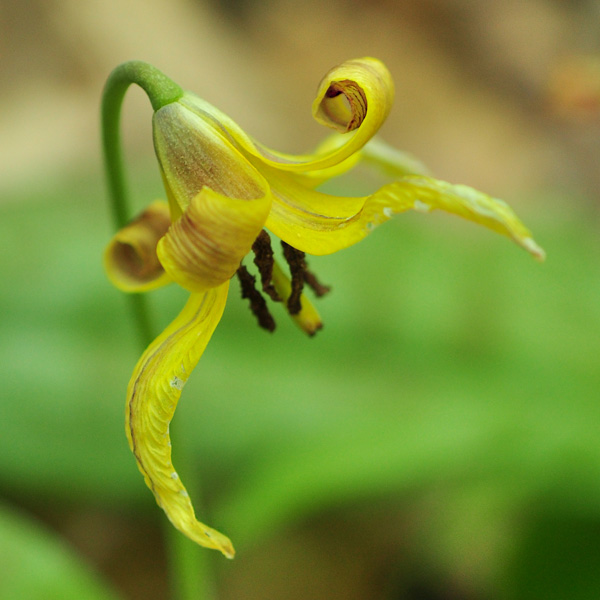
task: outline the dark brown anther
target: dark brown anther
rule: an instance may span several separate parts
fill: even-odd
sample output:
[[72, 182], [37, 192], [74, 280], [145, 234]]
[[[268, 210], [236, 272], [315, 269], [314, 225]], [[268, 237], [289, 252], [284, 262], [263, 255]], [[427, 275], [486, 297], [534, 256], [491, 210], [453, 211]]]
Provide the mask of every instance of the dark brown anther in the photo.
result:
[[272, 275], [274, 260], [270, 237], [267, 232], [263, 229], [255, 241], [252, 247], [254, 254], [254, 262], [257, 267], [260, 274], [262, 289], [272, 300], [281, 302], [281, 300], [274, 287], [272, 281]]
[[306, 268], [304, 272], [304, 280], [307, 285], [312, 289], [317, 297], [321, 297], [331, 291], [331, 287], [324, 285], [319, 282], [317, 278], [311, 271]]
[[241, 265], [237, 271], [237, 275], [240, 282], [242, 294], [242, 298], [247, 298], [250, 302], [250, 308], [252, 312], [257, 318], [259, 326], [271, 332], [275, 330], [276, 325], [274, 319], [269, 311], [265, 300], [259, 291], [255, 288], [256, 278], [250, 274], [244, 265]]
[[297, 314], [301, 309], [301, 304], [300, 299], [303, 289], [304, 282], [313, 290], [317, 297], [321, 297], [330, 291], [330, 287], [320, 283], [315, 275], [308, 269], [305, 257], [305, 253], [297, 249], [282, 241], [282, 244], [284, 256], [290, 268], [292, 291], [287, 304], [290, 314]]
[[305, 279], [304, 274], [306, 269], [305, 254], [299, 250], [282, 241], [283, 254], [290, 268], [291, 280], [291, 292], [287, 302], [287, 306], [288, 310], [291, 315], [298, 314], [301, 309], [301, 303], [300, 299], [303, 289]]

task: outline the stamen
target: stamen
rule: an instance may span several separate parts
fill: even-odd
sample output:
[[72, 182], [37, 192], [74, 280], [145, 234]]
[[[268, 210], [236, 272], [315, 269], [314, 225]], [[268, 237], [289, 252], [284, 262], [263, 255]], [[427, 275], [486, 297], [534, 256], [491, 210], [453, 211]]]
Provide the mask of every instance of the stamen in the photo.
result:
[[[289, 266], [291, 277], [287, 277], [275, 261], [269, 234], [263, 229], [252, 245], [254, 261], [260, 275], [262, 289], [272, 300], [285, 303], [288, 312], [301, 329], [313, 336], [322, 326], [320, 317], [303, 291], [305, 282], [319, 298], [330, 291], [329, 287], [321, 284], [313, 273], [308, 270], [305, 258], [305, 253], [282, 241], [283, 254]], [[240, 265], [237, 274], [241, 285], [242, 297], [250, 299], [250, 307], [260, 326], [270, 331], [275, 330], [275, 322], [261, 293], [256, 287], [256, 277], [250, 274], [244, 265]]]
[[293, 315], [300, 313], [301, 307], [300, 297], [302, 293], [304, 285], [304, 274], [306, 269], [305, 254], [301, 251], [294, 248], [282, 240], [281, 242], [284, 256], [289, 265], [291, 277], [291, 292], [287, 302], [287, 307], [290, 314]]
[[268, 233], [263, 229], [253, 244], [252, 249], [255, 255], [254, 262], [257, 267], [261, 277], [262, 290], [273, 300], [280, 302], [281, 300], [274, 287], [272, 281], [273, 268], [274, 260], [270, 237]]
[[[323, 326], [320, 316], [308, 297], [302, 293], [300, 301], [302, 308], [297, 314], [290, 315], [296, 324], [305, 332], [311, 336], [315, 335]], [[273, 283], [278, 293], [285, 302], [291, 292], [291, 284], [290, 279], [284, 272], [275, 260], [273, 271]]]
[[304, 275], [304, 280], [307, 285], [312, 289], [317, 297], [321, 297], [331, 291], [331, 287], [320, 283], [315, 275], [307, 268], [305, 268]]
[[301, 309], [300, 302], [300, 298], [305, 283], [314, 291], [317, 297], [321, 297], [330, 291], [330, 287], [320, 283], [315, 275], [308, 268], [305, 258], [305, 253], [292, 247], [288, 244], [282, 241], [282, 244], [284, 256], [289, 265], [292, 278], [292, 291], [287, 304], [289, 312], [293, 315], [298, 313]]
[[242, 298], [247, 298], [250, 302], [250, 308], [252, 312], [257, 318], [259, 326], [271, 332], [275, 330], [276, 325], [274, 320], [261, 293], [255, 288], [256, 278], [250, 274], [244, 265], [240, 265], [239, 269], [236, 271], [241, 286]]

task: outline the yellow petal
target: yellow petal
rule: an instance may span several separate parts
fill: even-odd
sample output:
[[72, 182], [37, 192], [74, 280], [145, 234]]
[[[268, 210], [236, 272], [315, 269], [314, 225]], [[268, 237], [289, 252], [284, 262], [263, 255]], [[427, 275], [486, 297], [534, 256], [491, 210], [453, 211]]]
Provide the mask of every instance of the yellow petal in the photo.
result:
[[383, 124], [393, 104], [394, 88], [391, 76], [384, 64], [376, 59], [368, 57], [347, 61], [329, 71], [321, 81], [313, 107], [313, 115], [321, 123], [340, 131], [349, 132], [347, 141], [341, 145], [313, 155], [290, 155], [273, 151], [253, 140], [230, 118], [208, 103], [194, 95], [186, 92], [179, 102], [205, 119], [211, 119], [227, 133], [232, 142], [243, 151], [260, 162], [286, 171], [303, 172], [329, 168], [342, 162], [364, 146]]
[[169, 427], [183, 387], [202, 354], [222, 315], [227, 298], [228, 286], [228, 282], [203, 294], [192, 294], [181, 313], [146, 350], [136, 366], [128, 387], [126, 409], [126, 432], [129, 444], [148, 487], [152, 490], [157, 502], [175, 527], [189, 538], [203, 546], [219, 550], [229, 558], [233, 557], [234, 551], [229, 539], [220, 533], [197, 521], [191, 501], [186, 490], [172, 464]]
[[250, 251], [253, 243], [263, 227], [271, 206], [271, 197], [268, 191], [262, 197], [250, 200], [227, 197], [205, 187], [190, 203], [181, 218], [172, 225], [168, 232], [160, 241], [157, 249], [158, 257], [166, 272], [178, 283], [190, 291], [198, 292], [220, 285], [235, 274], [243, 257]]
[[329, 254], [354, 244], [362, 239], [376, 227], [396, 214], [411, 210], [426, 212], [437, 209], [460, 216], [509, 237], [535, 257], [543, 261], [544, 252], [533, 240], [530, 232], [505, 203], [464, 185], [455, 185], [423, 176], [407, 176], [393, 183], [384, 186], [372, 195], [365, 197], [336, 197], [305, 188], [294, 179], [271, 170], [267, 175], [271, 184], [274, 201], [266, 226], [276, 235], [297, 249], [316, 255]]
[[104, 266], [108, 277], [116, 287], [125, 292], [140, 292], [152, 290], [171, 282], [170, 278], [165, 272], [157, 257], [156, 248], [158, 241], [167, 231], [171, 223], [168, 204], [158, 201], [152, 204], [135, 219], [121, 230], [117, 232], [108, 245], [104, 254]]

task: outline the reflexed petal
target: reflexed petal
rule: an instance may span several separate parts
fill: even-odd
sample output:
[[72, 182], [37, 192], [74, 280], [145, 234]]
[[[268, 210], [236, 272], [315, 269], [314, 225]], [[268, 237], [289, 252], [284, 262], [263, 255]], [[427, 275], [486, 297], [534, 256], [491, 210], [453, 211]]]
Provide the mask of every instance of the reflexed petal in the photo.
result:
[[254, 241], [263, 227], [271, 206], [271, 197], [268, 191], [261, 198], [246, 200], [224, 196], [205, 187], [190, 203], [181, 218], [174, 222], [166, 235], [160, 240], [157, 250], [158, 256], [166, 272], [178, 283], [190, 291], [199, 292], [219, 285], [231, 278], [237, 270], [243, 257], [249, 252]]
[[289, 155], [270, 150], [253, 140], [230, 118], [208, 103], [187, 91], [179, 102], [204, 119], [220, 127], [241, 150], [263, 163], [285, 171], [302, 172], [324, 169], [337, 165], [362, 148], [378, 130], [385, 120], [392, 106], [394, 95], [393, 81], [385, 65], [376, 59], [368, 57], [345, 62], [329, 71], [320, 83], [316, 99], [313, 104], [313, 116], [321, 123], [344, 132], [350, 132], [345, 144], [314, 155]]
[[104, 264], [106, 272], [111, 282], [119, 289], [126, 292], [140, 292], [152, 290], [171, 282], [171, 278], [166, 274], [157, 257], [156, 248], [158, 241], [167, 231], [171, 223], [168, 204], [158, 201], [151, 205], [129, 224], [115, 234], [106, 249], [104, 255]]
[[221, 286], [201, 294], [192, 294], [181, 313], [146, 350], [136, 366], [128, 387], [126, 410], [126, 432], [130, 447], [148, 486], [174, 526], [192, 540], [203, 546], [220, 550], [226, 557], [233, 557], [234, 551], [229, 538], [197, 521], [191, 501], [172, 464], [169, 426], [183, 387], [206, 347], [223, 313], [228, 291], [228, 281]]
[[538, 259], [543, 260], [545, 252], [535, 244], [529, 231], [516, 216], [510, 207], [503, 202], [464, 185], [455, 185], [423, 176], [407, 176], [398, 181], [384, 186], [370, 196], [361, 198], [332, 196], [308, 189], [298, 184], [294, 179], [272, 170], [267, 176], [272, 184], [273, 206], [266, 225], [273, 233], [297, 249], [316, 255], [330, 254], [360, 241], [378, 225], [386, 221], [394, 215], [411, 209], [423, 212], [439, 209], [465, 218], [511, 238]]

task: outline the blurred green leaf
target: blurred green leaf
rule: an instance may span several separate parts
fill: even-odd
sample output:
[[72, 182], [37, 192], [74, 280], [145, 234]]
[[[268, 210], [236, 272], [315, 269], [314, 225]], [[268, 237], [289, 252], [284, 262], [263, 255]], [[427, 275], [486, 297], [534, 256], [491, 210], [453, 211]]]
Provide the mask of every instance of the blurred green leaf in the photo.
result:
[[554, 515], [544, 507], [539, 513], [533, 514], [522, 531], [502, 586], [505, 598], [512, 600], [528, 600], [532, 598], [542, 598], [546, 600], [588, 600], [600, 596], [600, 571], [597, 567], [600, 563], [600, 518], [587, 518], [581, 515], [566, 516], [560, 511]]
[[5, 505], [0, 505], [0, 592], [0, 597], [4, 600], [116, 600], [119, 596], [102, 583], [89, 567], [68, 548], [66, 544], [37, 523]]

